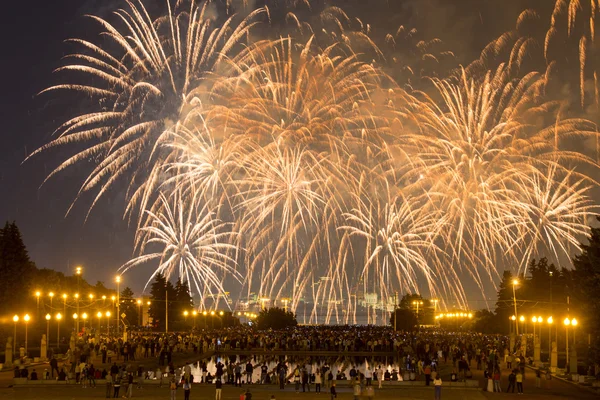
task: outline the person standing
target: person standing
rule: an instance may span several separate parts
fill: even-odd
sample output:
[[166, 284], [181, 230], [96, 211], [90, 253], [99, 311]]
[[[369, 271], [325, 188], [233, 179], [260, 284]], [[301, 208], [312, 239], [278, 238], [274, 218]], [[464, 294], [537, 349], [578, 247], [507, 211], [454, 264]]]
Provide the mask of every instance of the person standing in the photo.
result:
[[133, 387], [134, 383], [134, 378], [132, 373], [129, 373], [127, 376], [128, 385], [126, 394], [127, 398], [131, 398], [132, 396]]
[[170, 400], [176, 400], [177, 384], [174, 378], [172, 378], [169, 386], [170, 394]]
[[215, 400], [221, 400], [222, 388], [222, 381], [219, 379], [216, 380], [216, 385]]
[[[189, 400], [190, 397], [191, 385], [188, 378], [184, 382], [183, 386], [184, 394], [184, 400]], [[220, 389], [217, 389], [218, 393], [218, 395], [217, 400], [220, 400]], [[217, 387], [219, 386], [220, 380], [217, 380]]]
[[496, 369], [493, 374], [494, 392], [502, 393], [500, 382], [501, 382], [501, 377], [500, 370], [498, 369]]
[[113, 380], [113, 398], [119, 398], [119, 394], [121, 383], [121, 382], [118, 376], [116, 376]]
[[443, 384], [441, 377], [438, 375], [437, 374], [433, 381], [434, 385], [435, 395], [435, 400], [441, 400], [441, 396], [442, 382]]
[[521, 371], [519, 370], [516, 375], [516, 378], [517, 390], [519, 394], [523, 394], [523, 375]]
[[506, 393], [510, 392], [511, 387], [512, 389], [512, 393], [516, 392], [515, 391], [515, 382], [517, 381], [517, 377], [514, 370], [512, 370], [508, 376], [508, 388], [506, 389]]
[[541, 388], [541, 371], [538, 367], [536, 370], [536, 388]]
[[430, 365], [426, 365], [424, 369], [424, 373], [425, 377], [426, 386], [428, 386], [430, 385], [431, 377], [431, 369]]
[[113, 383], [112, 375], [108, 374], [106, 376], [106, 384], [105, 382], [106, 388], [106, 398], [111, 398], [111, 394]]
[[367, 366], [367, 367], [365, 370], [366, 387], [367, 386], [371, 386], [373, 374], [371, 368]]
[[321, 393], [321, 389], [322, 377], [320, 368], [317, 368], [317, 370], [315, 376], [315, 392], [317, 393]]
[[334, 400], [336, 397], [337, 399], [336, 384], [334, 383], [331, 384], [330, 393], [330, 400]]

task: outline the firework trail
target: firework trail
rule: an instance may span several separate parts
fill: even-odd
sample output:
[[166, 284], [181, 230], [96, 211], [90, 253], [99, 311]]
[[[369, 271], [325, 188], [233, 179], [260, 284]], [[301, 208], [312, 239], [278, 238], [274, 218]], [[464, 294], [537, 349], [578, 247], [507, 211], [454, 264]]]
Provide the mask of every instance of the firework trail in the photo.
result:
[[[169, 153], [162, 154], [156, 147], [165, 132], [175, 130], [190, 108], [198, 102], [197, 89], [208, 81], [208, 77], [218, 73], [220, 64], [254, 25], [253, 19], [263, 11], [259, 9], [235, 26], [233, 16], [225, 21], [221, 27], [214, 27], [214, 21], [206, 15], [209, 2], [199, 3], [191, 2], [188, 10], [183, 8], [183, 2], [178, 2], [175, 10], [171, 8], [171, 3], [167, 1], [168, 15], [152, 20], [141, 1], [127, 3], [127, 8], [114, 12], [118, 26], [95, 16], [88, 16], [102, 27], [101, 37], [110, 42], [111, 52], [104, 50], [100, 44], [80, 39], [69, 39], [83, 51], [67, 55], [68, 64], [55, 72], [67, 73], [67, 83], [52, 86], [41, 93], [65, 91], [90, 97], [96, 106], [94, 111], [73, 117], [57, 129], [58, 137], [37, 151], [70, 144], [85, 143], [87, 147], [71, 156], [50, 174], [48, 178], [67, 168], [92, 158], [96, 161], [96, 166], [82, 185], [80, 193], [99, 187], [95, 202], [120, 178], [130, 173], [154, 189], [153, 181], [146, 181], [148, 171], [168, 158]], [[91, 83], [79, 85], [81, 79]]]
[[[545, 74], [531, 71], [537, 60], [529, 61], [542, 41], [530, 27], [541, 19], [531, 10], [520, 15], [516, 28], [485, 47], [479, 60], [454, 72], [456, 57], [437, 39], [427, 40], [405, 27], [377, 39], [370, 26], [337, 7], [321, 8], [309, 23], [291, 11], [283, 18], [290, 34], [272, 37], [257, 34], [260, 18], [268, 29], [273, 18], [269, 9], [253, 10], [250, 2], [227, 2], [227, 10], [243, 9], [247, 17], [228, 16], [218, 27], [209, 10], [212, 1], [177, 2], [162, 16], [152, 19], [140, 1], [115, 12], [117, 25], [95, 17], [110, 45], [104, 46], [79, 39], [71, 40], [84, 50], [67, 57], [67, 83], [53, 86], [43, 92], [68, 91], [88, 96], [95, 108], [60, 125], [57, 138], [37, 151], [70, 144], [85, 145], [48, 176], [87, 159], [97, 162], [79, 192], [98, 189], [94, 203], [120, 178], [130, 179], [126, 212], [137, 225], [136, 256], [122, 267], [123, 272], [146, 264], [168, 277], [178, 275], [199, 293], [201, 300], [222, 296], [230, 284], [240, 293], [273, 299], [290, 298], [290, 310], [296, 310], [301, 302], [313, 304], [310, 321], [357, 323], [356, 314], [366, 293], [376, 293], [384, 317], [395, 292], [425, 292], [465, 306], [468, 300], [463, 287], [463, 271], [481, 286], [498, 278], [498, 264], [518, 265], [522, 272], [529, 258], [547, 249], [558, 259], [578, 246], [578, 238], [587, 233], [587, 220], [598, 213], [589, 192], [598, 186], [589, 173], [599, 167], [592, 156], [573, 147], [574, 140], [599, 140], [595, 126], [589, 121], [563, 117], [563, 102], [549, 100], [548, 87], [554, 62], [549, 62]], [[576, 33], [582, 6], [569, 6], [569, 35], [576, 35], [579, 54], [587, 54], [595, 36]], [[290, 0], [285, 6], [311, 10], [315, 2]], [[558, 1], [552, 24], [558, 29], [564, 1]], [[583, 83], [589, 62], [584, 55], [578, 80]], [[544, 49], [548, 60], [553, 50], [551, 38]]]
[[205, 305], [204, 301], [207, 297], [218, 298], [224, 293], [223, 280], [226, 275], [241, 278], [235, 267], [235, 261], [229, 254], [236, 250], [232, 243], [232, 233], [226, 224], [215, 218], [215, 213], [210, 211], [207, 204], [202, 207], [203, 200], [195, 193], [187, 193], [184, 197], [177, 189], [174, 194], [158, 196], [160, 207], [155, 211], [148, 211], [144, 227], [137, 231], [136, 246], [140, 255], [122, 266], [120, 270], [125, 272], [131, 268], [145, 264], [159, 262], [149, 279], [146, 286], [160, 273], [169, 279], [176, 274], [194, 286], [201, 300], [201, 306]]

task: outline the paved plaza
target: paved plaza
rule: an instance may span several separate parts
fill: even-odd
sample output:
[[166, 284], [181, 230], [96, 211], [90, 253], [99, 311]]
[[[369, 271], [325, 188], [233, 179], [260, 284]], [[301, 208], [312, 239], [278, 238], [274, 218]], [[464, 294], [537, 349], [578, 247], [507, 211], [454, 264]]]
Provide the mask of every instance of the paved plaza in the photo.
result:
[[[442, 400], [483, 399], [548, 399], [552, 400], [573, 399], [592, 400], [600, 397], [570, 384], [554, 379], [550, 381], [544, 381], [543, 389], [536, 389], [534, 384], [533, 371], [528, 371], [524, 385], [525, 394], [521, 395], [509, 393], [490, 393], [474, 388], [443, 388], [442, 395]], [[12, 385], [12, 373], [4, 372], [0, 374], [0, 400], [55, 400], [100, 399], [105, 398], [105, 385], [99, 385], [95, 388], [83, 388], [78, 385], [60, 385], [7, 387]], [[239, 400], [240, 394], [248, 387], [253, 395], [251, 400], [269, 400], [273, 394], [277, 400], [313, 400], [317, 399], [330, 400], [329, 392], [317, 394], [312, 391], [308, 393], [296, 393], [292, 385], [288, 385], [284, 391], [280, 391], [276, 385], [245, 385], [243, 389], [224, 385], [222, 400]], [[375, 400], [394, 400], [401, 399], [409, 400], [434, 399], [433, 387], [384, 386], [381, 390], [375, 389]], [[169, 390], [164, 385], [161, 389], [155, 385], [147, 385], [142, 389], [133, 389], [133, 399], [166, 400], [170, 398]], [[215, 392], [214, 385], [196, 384], [192, 388], [190, 400], [213, 400]], [[350, 387], [341, 384], [338, 388], [338, 400], [353, 400], [353, 395]], [[479, 379], [483, 388], [483, 378], [480, 371], [474, 371], [474, 378]], [[182, 389], [177, 390], [177, 399], [183, 400], [184, 396]], [[502, 383], [503, 391], [507, 385], [506, 378], [508, 372], [504, 371], [504, 378]]]

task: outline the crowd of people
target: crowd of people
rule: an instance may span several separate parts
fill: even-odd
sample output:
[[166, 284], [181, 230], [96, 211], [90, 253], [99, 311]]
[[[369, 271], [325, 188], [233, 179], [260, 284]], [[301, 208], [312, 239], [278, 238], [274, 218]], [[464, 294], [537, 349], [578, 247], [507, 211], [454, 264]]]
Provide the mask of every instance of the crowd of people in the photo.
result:
[[[181, 333], [130, 332], [126, 340], [121, 336], [85, 334], [78, 336], [65, 356], [61, 366], [53, 356], [49, 369], [45, 369], [40, 378], [37, 371], [28, 372], [24, 367], [15, 369], [15, 377], [25, 377], [29, 379], [54, 379], [74, 382], [85, 387], [94, 387], [99, 379], [106, 380], [107, 397], [130, 396], [134, 386], [142, 388], [146, 380], [158, 381], [158, 385], [174, 385], [188, 391], [193, 383], [214, 384], [219, 391], [223, 385], [273, 384], [283, 388], [290, 383], [297, 391], [335, 391], [335, 382], [346, 381], [353, 386], [358, 382], [368, 388], [376, 384], [380, 387], [387, 381], [423, 380], [425, 385], [441, 386], [441, 365], [451, 381], [471, 379], [473, 370], [480, 370], [486, 380], [486, 390], [501, 392], [500, 380], [503, 369], [508, 370], [508, 391], [523, 392], [525, 366], [528, 361], [517, 348], [510, 348], [508, 336], [434, 330], [423, 330], [419, 332], [395, 332], [389, 327], [361, 326], [299, 326], [282, 330], [261, 331], [249, 326], [244, 325], [239, 327]], [[542, 372], [538, 370], [535, 377], [541, 379]], [[190, 359], [199, 361], [193, 365]]]

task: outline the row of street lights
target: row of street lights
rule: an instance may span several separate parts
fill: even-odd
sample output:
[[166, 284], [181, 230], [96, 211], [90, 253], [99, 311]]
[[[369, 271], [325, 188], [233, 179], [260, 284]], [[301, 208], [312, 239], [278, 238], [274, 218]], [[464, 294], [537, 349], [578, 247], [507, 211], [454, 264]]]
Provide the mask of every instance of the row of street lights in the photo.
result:
[[[549, 332], [548, 338], [549, 340], [549, 355], [551, 351], [552, 335], [551, 330], [554, 320], [552, 316], [550, 316], [545, 319], [541, 316], [532, 316], [531, 321], [533, 325], [533, 330], [534, 344], [535, 346], [536, 337], [535, 330], [536, 326], [545, 322], [548, 324]], [[578, 320], [575, 318], [570, 318], [566, 317], [563, 321], [565, 327], [566, 333], [566, 353], [567, 361], [568, 363], [569, 351], [569, 327], [572, 327], [573, 331], [573, 340], [575, 345], [575, 329], [578, 325]], [[513, 321], [518, 328], [517, 320], [524, 324], [528, 319], [522, 314], [518, 319], [516, 315], [512, 315], [508, 320]], [[541, 325], [540, 327], [540, 336], [541, 334]]]
[[[81, 316], [85, 324], [85, 318], [82, 317], [87, 313], [80, 314], [80, 297], [79, 293], [80, 289], [80, 281], [83, 269], [80, 265], [75, 270], [75, 274], [77, 278], [77, 292], [71, 297], [75, 298], [76, 306], [76, 311], [74, 315], [75, 326], [76, 331], [79, 332], [79, 318], [76, 318], [75, 315]], [[121, 276], [118, 275], [114, 278], [117, 285], [117, 292], [116, 296], [111, 296], [111, 300], [113, 301], [113, 307], [116, 299], [117, 315], [116, 313], [117, 323], [117, 335], [119, 334], [120, 326], [119, 320], [120, 316], [120, 290]], [[42, 295], [42, 291], [36, 291], [35, 293], [37, 305], [38, 315], [40, 310], [40, 298]], [[66, 314], [67, 302], [68, 295], [65, 293], [62, 294], [63, 302], [63, 313]], [[90, 307], [93, 302], [101, 300], [93, 294], [89, 294], [88, 297], [91, 303], [86, 307]], [[52, 310], [52, 302], [55, 295], [53, 291], [46, 293], [50, 299], [50, 307]], [[107, 299], [107, 296], [103, 295], [101, 298], [104, 303]], [[141, 307], [141, 300], [138, 300], [138, 307]]]

